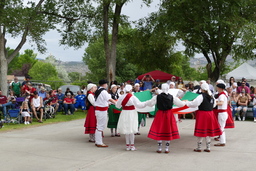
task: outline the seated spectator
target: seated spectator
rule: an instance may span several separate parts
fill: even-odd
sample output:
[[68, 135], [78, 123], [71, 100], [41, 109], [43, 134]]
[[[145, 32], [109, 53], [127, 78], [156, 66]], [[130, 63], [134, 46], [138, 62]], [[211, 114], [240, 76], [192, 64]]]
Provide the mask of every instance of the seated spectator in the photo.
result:
[[4, 119], [6, 119], [7, 109], [7, 107], [12, 108], [13, 106], [13, 102], [17, 100], [15, 99], [10, 99], [10, 101], [8, 101], [8, 98], [4, 95], [2, 95], [2, 91], [0, 91], [0, 107], [2, 108], [3, 116], [4, 114]]
[[234, 77], [230, 77], [229, 80], [228, 84], [227, 82], [227, 87], [231, 87], [233, 84], [234, 82], [235, 84], [235, 78]]
[[254, 122], [256, 122], [256, 97], [254, 97], [253, 100], [253, 106], [252, 110], [253, 112]]
[[246, 82], [243, 81], [241, 84], [241, 86], [237, 87], [237, 94], [240, 94], [243, 89], [245, 92], [245, 93], [250, 94], [250, 88], [246, 86]]
[[39, 96], [43, 98], [42, 99], [46, 98], [46, 94], [47, 94], [44, 87], [41, 87], [40, 91], [38, 93]]
[[36, 89], [37, 92], [41, 91], [42, 88], [44, 88], [42, 84], [43, 83], [39, 83]]
[[241, 92], [241, 96], [238, 97], [238, 106], [237, 110], [238, 114], [238, 120], [241, 121], [240, 112], [242, 110], [241, 114], [242, 116], [242, 120], [245, 121], [245, 116], [247, 111], [247, 107], [249, 100], [248, 96], [246, 95], [245, 90], [242, 90]]
[[31, 115], [29, 114], [31, 114], [30, 110], [28, 106], [28, 102], [24, 101], [23, 101], [21, 106], [20, 109], [20, 111], [23, 118], [24, 116], [24, 124], [27, 125], [25, 124], [30, 124], [31, 120]]
[[86, 101], [86, 95], [81, 93], [81, 91], [78, 91], [77, 94], [76, 98], [75, 96], [76, 102], [74, 105], [75, 106], [75, 110], [77, 110], [77, 108], [81, 107], [82, 110], [86, 110], [85, 99]]
[[50, 103], [51, 106], [54, 107], [54, 112], [56, 113], [59, 107], [58, 98], [54, 91], [52, 90], [50, 90], [49, 93], [51, 99], [52, 99]]
[[160, 89], [161, 88], [161, 84], [159, 79], [158, 78], [153, 86], [153, 88], [157, 88], [156, 87]]
[[251, 100], [252, 102], [255, 96], [255, 89], [252, 85], [250, 88], [250, 94]]
[[70, 111], [70, 113], [72, 116], [75, 110], [74, 103], [75, 105], [75, 99], [74, 99], [72, 95], [71, 97], [71, 93], [67, 93], [67, 97], [65, 97], [63, 103], [65, 114], [68, 115], [68, 108]]
[[65, 96], [62, 92], [61, 87], [60, 89], [59, 87], [58, 92], [56, 95], [58, 100], [59, 106], [57, 111], [60, 112], [63, 107], [63, 103], [64, 97]]
[[72, 91], [71, 91], [69, 87], [67, 88], [66, 89], [65, 95], [66, 97], [68, 93], [70, 93], [72, 97], [74, 95]]
[[37, 96], [38, 94], [38, 93], [34, 87], [32, 87], [32, 85], [29, 81], [27, 84], [27, 89], [26, 87], [25, 93], [26, 97], [28, 94], [30, 97], [29, 96], [30, 100], [28, 101], [32, 102], [31, 101], [34, 96], [34, 92], [37, 92]]
[[140, 87], [140, 90], [143, 91], [144, 91], [144, 83], [142, 82], [139, 83]]
[[[43, 113], [43, 101], [42, 97], [39, 96], [37, 91], [34, 91], [34, 96], [31, 101], [31, 108], [34, 115], [39, 123], [42, 123]], [[40, 120], [38, 117], [37, 112], [40, 112]]]
[[245, 85], [248, 87], [250, 87], [250, 85], [247, 81], [245, 77], [243, 77], [242, 80], [242, 82], [245, 82]]
[[155, 81], [152, 77], [151, 75], [145, 75], [142, 79], [142, 81], [144, 85], [144, 90], [151, 90], [153, 86], [153, 84]]
[[117, 92], [119, 95], [120, 97], [121, 93], [119, 92], [124, 92], [124, 88], [125, 84], [123, 83], [121, 83], [119, 88], [118, 88]]
[[137, 77], [134, 82], [134, 84], [139, 83], [140, 83], [140, 81]]
[[233, 121], [234, 120], [236, 120], [236, 115], [235, 117], [237, 110], [237, 99], [236, 92], [233, 91], [230, 96], [229, 101], [231, 106], [232, 112]]
[[185, 88], [185, 85], [182, 78], [180, 76], [179, 78], [176, 85], [178, 86], [175, 86], [179, 89], [181, 89]]

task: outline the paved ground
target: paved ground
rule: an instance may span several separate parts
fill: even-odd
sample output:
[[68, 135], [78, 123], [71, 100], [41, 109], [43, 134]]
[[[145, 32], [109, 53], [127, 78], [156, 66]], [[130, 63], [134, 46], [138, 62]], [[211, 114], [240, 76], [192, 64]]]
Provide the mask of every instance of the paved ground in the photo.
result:
[[256, 152], [256, 123], [247, 121], [243, 122], [236, 122], [236, 128], [227, 130], [227, 146], [223, 147], [214, 147], [213, 144], [210, 153], [203, 152], [197, 153], [192, 151], [196, 146], [196, 139], [193, 135], [194, 120], [184, 120], [179, 124], [181, 139], [172, 141], [171, 144], [171, 153], [167, 154], [163, 153], [159, 154], [155, 152], [157, 145], [155, 141], [147, 138], [147, 133], [152, 120], [150, 117], [147, 121], [147, 126], [141, 129], [142, 135], [136, 136], [135, 145], [139, 151], [125, 151], [125, 143], [124, 136], [120, 137], [110, 137], [110, 131], [106, 128], [104, 142], [110, 146], [109, 148], [96, 148], [93, 143], [88, 143], [88, 135], [83, 135], [83, 124], [84, 120], [80, 120], [43, 126], [39, 127], [0, 133], [1, 149], [0, 157], [1, 171], [17, 171], [15, 170], [27, 171], [98, 171], [102, 170], [107, 171], [145, 171], [143, 170], [152, 171], [158, 170], [199, 171], [204, 170], [211, 171], [215, 171], [219, 170], [224, 171], [250, 171], [255, 170]]

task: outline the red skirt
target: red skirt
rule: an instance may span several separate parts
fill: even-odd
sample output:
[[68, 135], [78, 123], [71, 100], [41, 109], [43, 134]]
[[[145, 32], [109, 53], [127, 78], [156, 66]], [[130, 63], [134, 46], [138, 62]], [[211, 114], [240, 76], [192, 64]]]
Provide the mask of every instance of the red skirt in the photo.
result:
[[[234, 128], [235, 127], [234, 122], [232, 115], [232, 112], [230, 107], [228, 104], [227, 110], [228, 116], [228, 120], [227, 118], [225, 128]], [[218, 114], [217, 109], [213, 109], [213, 111], [218, 121]]]
[[219, 125], [218, 121], [214, 115], [213, 111], [202, 111], [198, 110], [196, 113], [196, 120], [195, 125], [194, 136], [201, 137], [205, 137], [209, 136], [211, 137], [218, 136], [222, 134], [222, 132]]
[[156, 140], [165, 140], [169, 141], [170, 140], [178, 139], [180, 138], [176, 122], [176, 120], [173, 114], [171, 109], [169, 110], [164, 111], [162, 110], [158, 110], [156, 114], [150, 129], [148, 135], [149, 138]]
[[94, 134], [96, 129], [96, 118], [94, 106], [90, 106], [88, 110], [87, 115], [85, 119], [85, 125], [84, 123], [85, 130], [85, 134]]

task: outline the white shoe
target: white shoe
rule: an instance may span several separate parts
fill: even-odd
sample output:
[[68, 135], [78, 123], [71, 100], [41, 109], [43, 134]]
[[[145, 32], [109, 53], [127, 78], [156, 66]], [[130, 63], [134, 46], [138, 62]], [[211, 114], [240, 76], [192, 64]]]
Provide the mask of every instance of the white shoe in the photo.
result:
[[27, 124], [30, 124], [29, 120], [28, 122], [27, 120]]
[[130, 146], [126, 146], [126, 151], [130, 151], [131, 150]]
[[24, 124], [26, 125], [27, 123], [25, 120]]
[[254, 122], [256, 123], [256, 118], [254, 118]]
[[135, 146], [131, 146], [130, 149], [132, 151], [136, 151], [137, 149], [136, 150]]

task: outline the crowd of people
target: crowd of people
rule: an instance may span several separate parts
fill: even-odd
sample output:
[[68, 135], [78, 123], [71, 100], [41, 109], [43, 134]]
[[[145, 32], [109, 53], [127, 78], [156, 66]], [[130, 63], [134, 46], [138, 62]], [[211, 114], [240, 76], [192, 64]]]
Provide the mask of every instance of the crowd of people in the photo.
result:
[[[201, 80], [199, 85], [194, 86], [192, 82], [185, 84], [181, 78], [174, 77], [165, 83], [160, 84], [160, 80], [154, 80], [149, 74], [140, 80], [130, 81], [118, 86], [115, 81], [111, 82], [109, 88], [107, 80], [100, 80], [98, 89], [96, 84], [88, 84], [87, 90], [88, 92], [87, 100], [89, 104], [89, 108], [85, 122], [85, 134], [90, 134], [89, 142], [93, 142], [98, 147], [109, 147], [103, 141], [103, 131], [106, 126], [111, 129], [111, 137], [123, 135], [125, 135], [126, 151], [132, 151], [136, 150], [135, 145], [135, 135], [138, 135], [141, 120], [139, 119], [140, 113], [135, 110], [149, 106], [156, 106], [158, 110], [155, 116], [149, 131], [148, 137], [157, 141], [158, 145], [157, 153], [162, 153], [162, 142], [166, 140], [165, 153], [169, 153], [169, 149], [170, 141], [179, 138], [179, 134], [177, 126], [179, 119], [173, 112], [172, 108], [174, 104], [179, 107], [185, 108], [194, 107], [198, 107], [198, 110], [194, 112], [196, 121], [194, 135], [198, 137], [197, 146], [194, 150], [196, 152], [201, 152], [203, 137], [206, 141], [206, 147], [205, 152], [210, 152], [211, 137], [216, 137], [213, 139], [220, 142], [213, 146], [226, 146], [226, 141], [225, 128], [234, 128], [234, 120], [245, 120], [245, 110], [249, 102], [255, 101], [253, 86], [249, 88], [245, 78], [240, 82], [236, 83], [234, 78], [231, 78], [229, 83], [225, 83], [222, 79], [216, 82], [216, 88], [208, 81]], [[148, 90], [153, 94], [153, 98], [142, 103], [134, 94], [135, 93]], [[191, 92], [199, 94], [193, 101], [180, 101], [186, 92]], [[170, 89], [178, 89], [177, 95], [173, 96], [168, 93]], [[256, 118], [254, 114], [254, 122]]]
[[43, 117], [45, 112], [51, 113], [55, 116], [56, 112], [64, 111], [64, 115], [73, 115], [76, 110], [80, 108], [84, 111], [86, 110], [86, 106], [85, 102], [86, 98], [86, 94], [85, 94], [80, 91], [76, 92], [76, 96], [68, 87], [63, 94], [62, 89], [54, 90], [47, 91], [41, 83], [36, 86], [33, 86], [30, 80], [30, 77], [26, 77], [26, 80], [22, 83], [18, 81], [17, 77], [15, 77], [12, 83], [10, 83], [8, 96], [2, 94], [2, 91], [0, 91], [0, 108], [2, 111], [3, 116], [3, 120], [6, 120], [8, 109], [19, 109], [24, 121], [24, 124], [29, 124], [32, 122], [32, 118], [35, 118], [39, 123], [43, 123]]

